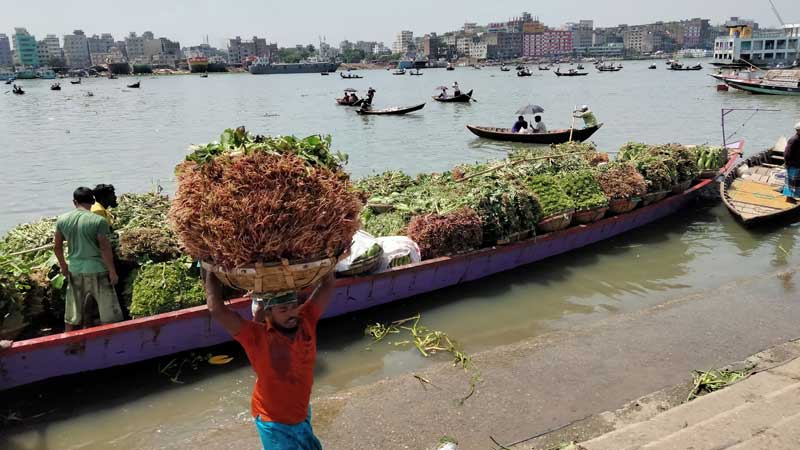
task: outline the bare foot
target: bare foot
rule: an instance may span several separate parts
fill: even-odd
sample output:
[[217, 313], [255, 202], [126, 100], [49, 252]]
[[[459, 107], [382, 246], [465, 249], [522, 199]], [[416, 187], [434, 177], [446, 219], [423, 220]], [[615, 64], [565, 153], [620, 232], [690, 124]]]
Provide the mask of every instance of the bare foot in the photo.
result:
[[0, 340], [0, 349], [7, 349], [11, 347], [13, 343], [13, 341], [9, 340]]

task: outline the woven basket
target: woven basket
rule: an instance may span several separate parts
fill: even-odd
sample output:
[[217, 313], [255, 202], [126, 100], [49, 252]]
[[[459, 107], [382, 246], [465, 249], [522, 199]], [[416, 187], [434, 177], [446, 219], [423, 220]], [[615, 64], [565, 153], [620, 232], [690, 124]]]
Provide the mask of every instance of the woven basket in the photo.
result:
[[573, 216], [573, 221], [578, 224], [587, 224], [595, 222], [603, 218], [608, 210], [608, 206], [602, 206], [604, 207], [599, 207], [580, 211], [576, 211]]
[[537, 229], [543, 232], [552, 232], [561, 230], [567, 228], [571, 224], [574, 211], [568, 211], [566, 212], [552, 215], [541, 220], [537, 224]]
[[690, 180], [678, 184], [674, 186], [673, 185], [672, 192], [674, 194], [678, 194], [682, 193], [688, 189], [691, 185], [692, 181]]
[[642, 207], [662, 200], [671, 192], [669, 191], [661, 191], [659, 192], [655, 192], [646, 194], [642, 197], [641, 201]]
[[611, 199], [609, 202], [609, 211], [614, 214], [623, 214], [631, 211], [636, 208], [640, 200], [637, 196], [632, 198], [623, 198]]
[[355, 276], [369, 273], [373, 271], [378, 267], [381, 258], [383, 254], [382, 248], [377, 254], [371, 257], [363, 259], [362, 260], [352, 264], [346, 271], [337, 271], [335, 275], [344, 277], [349, 276]]
[[202, 261], [202, 268], [212, 272], [225, 284], [236, 289], [251, 291], [255, 293], [272, 293], [301, 290], [318, 282], [334, 269], [338, 259], [333, 257], [310, 262], [292, 263], [287, 260], [270, 264], [257, 263], [253, 265], [229, 270]]

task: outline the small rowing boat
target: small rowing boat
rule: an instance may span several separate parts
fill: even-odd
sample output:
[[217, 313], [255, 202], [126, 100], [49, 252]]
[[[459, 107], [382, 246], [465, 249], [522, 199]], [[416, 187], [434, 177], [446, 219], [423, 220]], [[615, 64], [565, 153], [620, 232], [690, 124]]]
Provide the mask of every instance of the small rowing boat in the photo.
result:
[[[537, 144], [558, 144], [570, 141], [570, 129], [554, 130], [547, 133], [536, 133], [532, 134], [524, 133], [514, 133], [508, 128], [484, 127], [467, 125], [467, 128], [474, 134], [480, 137], [493, 140], [515, 142]], [[572, 130], [572, 140], [578, 142], [584, 141], [596, 132], [603, 124], [601, 123], [593, 127]]]
[[417, 105], [403, 108], [399, 107], [383, 109], [380, 110], [362, 109], [357, 110], [356, 112], [361, 115], [403, 115], [412, 112], [420, 110], [425, 106], [425, 102], [421, 104]]
[[783, 165], [783, 151], [773, 148], [754, 155], [746, 159], [726, 174], [724, 180], [720, 184], [720, 191], [723, 202], [732, 215], [746, 226], [760, 224], [797, 217], [800, 212], [800, 202], [790, 203], [780, 191], [786, 182], [786, 171]]
[[462, 93], [456, 96], [449, 96], [445, 97], [439, 96], [431, 96], [435, 101], [444, 102], [462, 102], [467, 103], [471, 101], [472, 97], [473, 90], [466, 93]]

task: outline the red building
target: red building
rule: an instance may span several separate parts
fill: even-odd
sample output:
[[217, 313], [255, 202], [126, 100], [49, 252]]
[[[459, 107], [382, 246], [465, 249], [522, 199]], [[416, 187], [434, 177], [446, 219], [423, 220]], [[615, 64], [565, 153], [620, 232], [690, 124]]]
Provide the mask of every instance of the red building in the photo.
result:
[[573, 32], [566, 30], [559, 30], [547, 29], [540, 33], [525, 33], [523, 37], [523, 57], [530, 57], [555, 56], [560, 55], [571, 54], [573, 50]]

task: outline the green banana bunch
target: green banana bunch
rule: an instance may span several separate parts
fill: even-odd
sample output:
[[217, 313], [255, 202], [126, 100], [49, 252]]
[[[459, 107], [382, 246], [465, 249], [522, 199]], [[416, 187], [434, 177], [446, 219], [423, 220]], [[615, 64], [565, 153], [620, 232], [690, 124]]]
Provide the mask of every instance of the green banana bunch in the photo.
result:
[[697, 156], [698, 156], [697, 163], [700, 170], [715, 170], [725, 165], [727, 161], [727, 153], [724, 148], [716, 147], [700, 146], [695, 149]]

